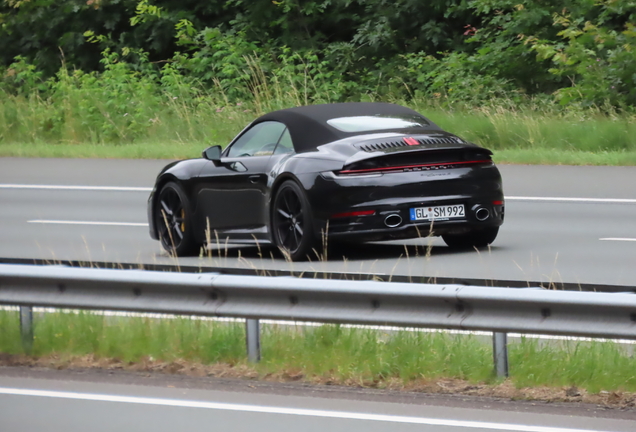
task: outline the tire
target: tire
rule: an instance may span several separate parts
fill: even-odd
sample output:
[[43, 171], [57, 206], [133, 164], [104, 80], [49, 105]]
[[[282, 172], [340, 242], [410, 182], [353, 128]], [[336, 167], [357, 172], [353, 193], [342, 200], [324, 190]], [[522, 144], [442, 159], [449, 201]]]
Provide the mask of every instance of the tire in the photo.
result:
[[500, 227], [490, 227], [488, 228], [476, 230], [461, 235], [453, 234], [446, 234], [442, 235], [442, 238], [449, 247], [455, 249], [466, 249], [483, 248], [489, 246], [496, 238]]
[[191, 211], [188, 199], [180, 186], [174, 182], [168, 182], [161, 188], [156, 202], [154, 215], [158, 236], [163, 248], [172, 255], [177, 256], [186, 256], [196, 254], [199, 250], [199, 246], [194, 240]]
[[293, 261], [305, 260], [312, 252], [315, 242], [315, 234], [313, 230], [313, 219], [310, 205], [302, 188], [295, 181], [285, 180], [277, 190], [272, 207], [272, 235], [276, 246]]

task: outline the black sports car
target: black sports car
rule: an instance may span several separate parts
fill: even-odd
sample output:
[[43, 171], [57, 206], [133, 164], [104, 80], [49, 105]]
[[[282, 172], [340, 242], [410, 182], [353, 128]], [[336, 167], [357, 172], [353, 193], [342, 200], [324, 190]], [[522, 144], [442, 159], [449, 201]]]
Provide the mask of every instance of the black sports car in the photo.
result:
[[491, 158], [492, 152], [444, 131], [422, 115], [408, 108], [388, 103], [344, 103], [306, 106], [272, 112], [255, 119], [223, 150], [219, 145], [206, 148], [201, 158], [172, 162], [161, 171], [148, 201], [148, 215], [151, 237], [160, 240], [166, 250], [179, 256], [198, 252], [200, 247], [211, 240], [215, 242], [274, 244], [293, 260], [307, 258], [325, 234], [329, 239], [359, 242], [433, 236], [441, 236], [450, 247], [483, 247], [493, 242], [504, 219], [504, 206], [501, 176]]

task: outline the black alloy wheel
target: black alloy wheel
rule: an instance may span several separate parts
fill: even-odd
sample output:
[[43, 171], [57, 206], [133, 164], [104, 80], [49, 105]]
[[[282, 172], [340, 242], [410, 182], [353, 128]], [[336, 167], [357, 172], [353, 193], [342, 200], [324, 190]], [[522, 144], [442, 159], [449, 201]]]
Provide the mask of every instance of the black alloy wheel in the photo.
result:
[[306, 259], [312, 248], [314, 243], [313, 220], [309, 203], [301, 187], [295, 181], [287, 180], [279, 188], [274, 199], [272, 222], [272, 232], [276, 246], [293, 261]]
[[198, 251], [198, 246], [194, 241], [192, 232], [190, 212], [187, 198], [178, 184], [174, 182], [169, 182], [162, 187], [159, 193], [155, 210], [155, 222], [160, 240], [163, 248], [171, 254], [178, 256], [183, 256], [190, 255]]
[[465, 249], [484, 248], [491, 244], [496, 238], [500, 227], [489, 227], [462, 234], [446, 234], [442, 235], [442, 238], [449, 247], [456, 249]]

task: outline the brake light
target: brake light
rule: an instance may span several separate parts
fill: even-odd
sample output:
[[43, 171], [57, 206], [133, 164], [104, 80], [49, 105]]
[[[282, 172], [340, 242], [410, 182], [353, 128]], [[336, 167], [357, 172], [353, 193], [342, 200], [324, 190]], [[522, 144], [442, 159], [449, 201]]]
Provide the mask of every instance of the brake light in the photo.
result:
[[474, 160], [437, 163], [429, 163], [406, 165], [392, 166], [372, 168], [352, 169], [341, 170], [338, 174], [359, 174], [376, 172], [399, 171], [421, 171], [452, 168], [452, 167], [459, 166], [481, 164], [489, 164], [493, 161], [489, 159], [485, 159], [483, 160]]
[[496, 200], [491, 203], [494, 205], [503, 205], [504, 203], [504, 201], [502, 200]]
[[339, 218], [353, 217], [360, 216], [368, 216], [373, 215], [375, 214], [375, 210], [366, 210], [364, 211], [360, 211], [346, 212], [335, 214], [331, 216], [332, 219]]
[[403, 141], [410, 146], [417, 145], [419, 145], [419, 142], [415, 139], [411, 137], [406, 137], [402, 139], [404, 140]]

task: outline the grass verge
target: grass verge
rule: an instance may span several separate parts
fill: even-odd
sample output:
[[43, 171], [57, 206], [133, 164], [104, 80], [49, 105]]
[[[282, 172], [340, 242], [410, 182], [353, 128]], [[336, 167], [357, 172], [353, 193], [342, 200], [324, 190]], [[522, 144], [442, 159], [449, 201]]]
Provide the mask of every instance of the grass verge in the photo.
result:
[[589, 166], [636, 166], [636, 151], [613, 151], [591, 152], [572, 150], [562, 150], [550, 148], [538, 148], [536, 149], [506, 149], [495, 151], [494, 158], [495, 162], [502, 164], [541, 165], [566, 165]]
[[[196, 157], [209, 145], [225, 145], [253, 119], [267, 111], [297, 105], [293, 100], [272, 101], [265, 106], [257, 101], [233, 104], [218, 98], [203, 99], [195, 105], [169, 98], [166, 103], [150, 105], [142, 98], [134, 103], [137, 108], [136, 120], [132, 122], [128, 112], [118, 113], [108, 111], [106, 102], [99, 115], [80, 109], [72, 110], [66, 106], [63, 116], [48, 118], [55, 109], [57, 101], [31, 98], [8, 97], [0, 102], [0, 156], [35, 157], [178, 159]], [[606, 165], [636, 165], [636, 117], [628, 114], [602, 114], [591, 110], [584, 112], [550, 111], [546, 108], [504, 108], [500, 105], [470, 110], [466, 108], [452, 110], [421, 101], [395, 101], [422, 112], [446, 130], [494, 151], [498, 163], [531, 164]], [[65, 101], [73, 106], [83, 100], [78, 96]]]
[[[0, 157], [49, 158], [89, 158], [122, 159], [182, 159], [199, 157], [202, 150], [211, 143], [178, 143], [158, 142], [156, 143], [138, 143], [122, 145], [118, 144], [88, 144], [84, 145], [70, 144], [58, 144], [36, 143], [27, 145], [6, 143], [0, 144]], [[636, 166], [636, 151], [614, 151], [588, 152], [573, 150], [563, 150], [548, 148], [537, 148], [535, 149], [504, 149], [495, 151], [494, 160], [499, 164], [548, 165], [612, 166]]]
[[[244, 327], [242, 323], [229, 323], [185, 318], [159, 319], [143, 317], [115, 317], [89, 313], [59, 313], [41, 314], [36, 317], [33, 357], [23, 357], [20, 340], [18, 313], [14, 311], [0, 311], [0, 352], [14, 359], [12, 364], [45, 364], [62, 365], [85, 364], [88, 357], [90, 365], [173, 372], [194, 371], [199, 374], [285, 380], [304, 380], [308, 382], [398, 389], [431, 390], [431, 383], [442, 392], [460, 383], [466, 391], [502, 388], [502, 383], [492, 375], [492, 346], [475, 336], [431, 332], [387, 331], [331, 325], [317, 326], [291, 326], [265, 325], [262, 331], [262, 362], [256, 365], [248, 365], [245, 356]], [[556, 388], [569, 392], [570, 397], [636, 391], [636, 360], [622, 347], [612, 342], [547, 341], [525, 338], [509, 347], [511, 377], [506, 383], [508, 391], [520, 397], [537, 397], [525, 389]]]

